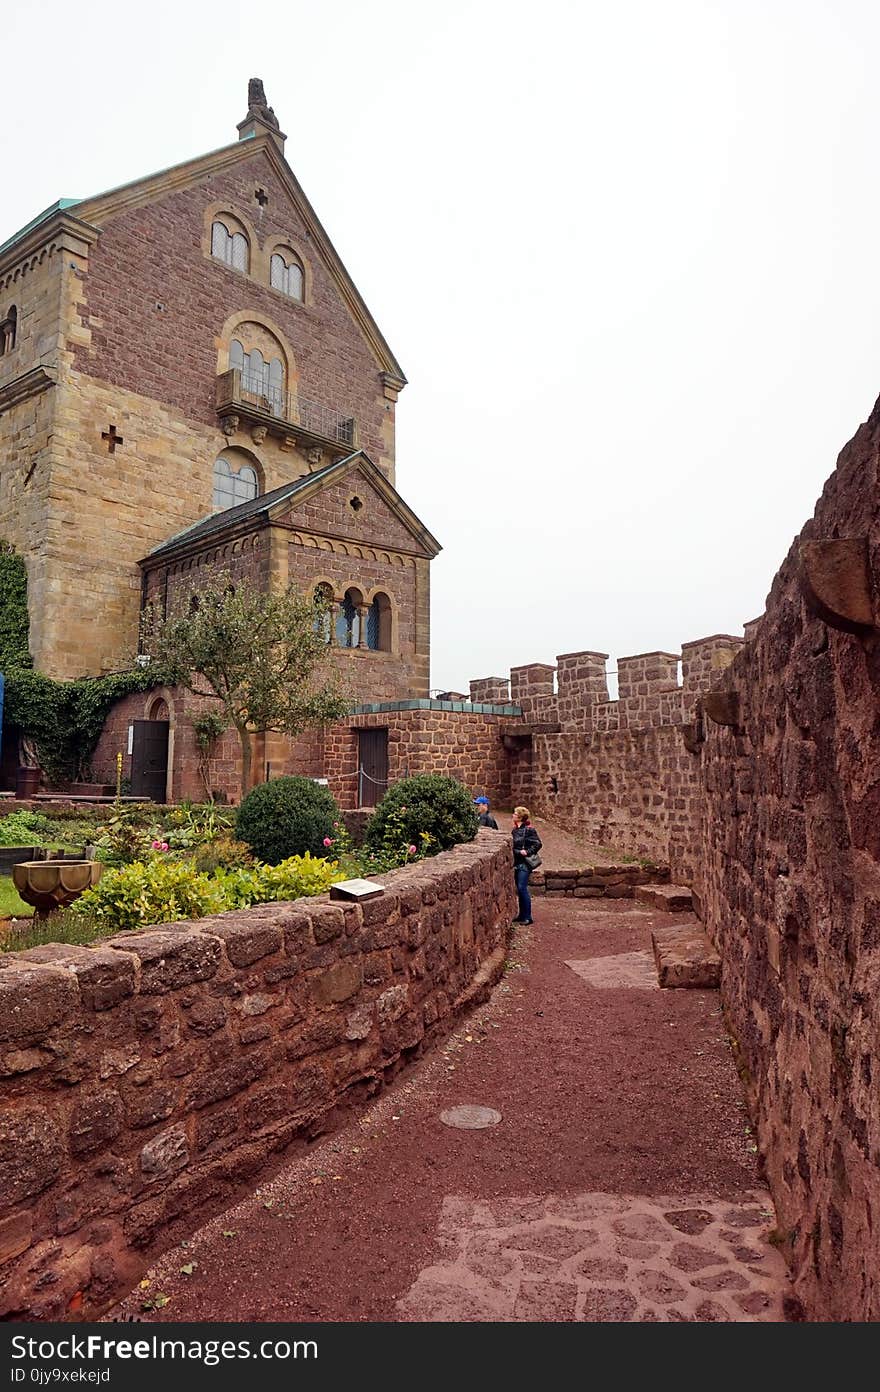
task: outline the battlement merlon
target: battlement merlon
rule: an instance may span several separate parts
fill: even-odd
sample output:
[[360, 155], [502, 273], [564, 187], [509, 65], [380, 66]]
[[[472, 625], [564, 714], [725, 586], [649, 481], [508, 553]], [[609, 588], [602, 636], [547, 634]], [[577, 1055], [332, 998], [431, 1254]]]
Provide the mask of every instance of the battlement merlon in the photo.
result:
[[643, 696], [678, 687], [678, 674], [679, 654], [658, 651], [618, 658], [618, 697]]
[[470, 697], [471, 703], [504, 704], [510, 703], [510, 683], [508, 677], [485, 677], [477, 679], [472, 679], [469, 684]]
[[547, 697], [552, 698], [554, 691], [554, 676], [556, 669], [554, 665], [539, 663], [534, 663], [510, 668], [510, 689], [511, 699], [514, 703], [521, 704], [524, 698]]
[[709, 690], [723, 670], [729, 666], [746, 641], [744, 637], [725, 634], [715, 634], [682, 645], [682, 686], [684, 691], [693, 694]]

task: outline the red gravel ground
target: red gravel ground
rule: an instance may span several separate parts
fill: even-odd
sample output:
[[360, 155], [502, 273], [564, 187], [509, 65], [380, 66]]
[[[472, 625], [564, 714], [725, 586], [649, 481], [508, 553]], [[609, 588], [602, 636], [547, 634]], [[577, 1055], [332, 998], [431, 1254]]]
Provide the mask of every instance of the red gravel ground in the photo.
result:
[[[650, 928], [683, 919], [644, 911], [632, 901], [535, 900], [535, 926], [517, 931], [508, 971], [491, 998], [430, 1056], [398, 1079], [363, 1115], [278, 1171], [251, 1196], [165, 1255], [138, 1288], [108, 1318], [136, 1315], [146, 1320], [393, 1321], [409, 1317], [396, 1308], [423, 1270], [438, 1260], [437, 1232], [445, 1197], [496, 1200], [525, 1195], [696, 1195], [734, 1201], [757, 1186], [756, 1155], [715, 991], [592, 988], [565, 961], [651, 950]], [[497, 1108], [504, 1120], [488, 1130], [455, 1130], [440, 1123], [440, 1112], [465, 1103]]]

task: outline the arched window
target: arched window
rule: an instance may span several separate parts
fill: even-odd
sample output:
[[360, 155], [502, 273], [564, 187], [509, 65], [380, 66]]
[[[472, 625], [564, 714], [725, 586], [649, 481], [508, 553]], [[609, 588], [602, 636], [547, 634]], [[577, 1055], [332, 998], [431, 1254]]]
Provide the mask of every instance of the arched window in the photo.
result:
[[330, 586], [326, 584], [320, 584], [315, 589], [313, 599], [315, 610], [315, 616], [313, 624], [314, 632], [322, 634], [326, 643], [331, 643], [333, 635], [332, 610], [333, 602], [333, 592]]
[[340, 606], [336, 622], [336, 640], [339, 647], [352, 648], [358, 648], [360, 639], [360, 615], [357, 601], [359, 597], [351, 590], [347, 590]]
[[256, 471], [251, 465], [243, 463], [235, 470], [227, 457], [220, 456], [215, 463], [213, 478], [213, 507], [215, 511], [225, 510], [251, 500], [258, 495], [259, 485]]
[[0, 321], [0, 357], [12, 352], [16, 345], [17, 323], [17, 307], [12, 306], [4, 320]]
[[291, 253], [282, 253], [278, 252], [272, 255], [270, 263], [270, 285], [295, 300], [303, 301], [304, 276], [302, 266]]
[[260, 399], [274, 415], [282, 416], [284, 407], [284, 369], [280, 358], [274, 357], [267, 361], [259, 349], [255, 347], [246, 353], [243, 345], [238, 339], [230, 343], [229, 364], [231, 369], [237, 368], [241, 373], [241, 386], [243, 391]]
[[366, 631], [367, 647], [374, 650], [391, 651], [391, 611], [390, 602], [387, 595], [379, 593], [374, 598], [367, 612], [366, 621]]
[[249, 268], [249, 245], [247, 237], [240, 231], [230, 230], [224, 222], [216, 220], [212, 223], [211, 244], [211, 253], [214, 258], [219, 260], [231, 268], [246, 273]]

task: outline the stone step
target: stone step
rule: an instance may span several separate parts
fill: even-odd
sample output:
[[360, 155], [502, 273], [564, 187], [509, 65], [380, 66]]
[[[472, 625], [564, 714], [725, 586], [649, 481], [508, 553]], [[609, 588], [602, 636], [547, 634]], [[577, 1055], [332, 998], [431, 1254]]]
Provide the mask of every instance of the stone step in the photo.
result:
[[693, 897], [690, 887], [672, 884], [651, 884], [635, 887], [635, 898], [656, 910], [664, 912], [691, 912], [693, 908]]
[[667, 988], [690, 988], [717, 989], [720, 985], [721, 959], [695, 919], [686, 923], [652, 930], [652, 940], [660, 987]]

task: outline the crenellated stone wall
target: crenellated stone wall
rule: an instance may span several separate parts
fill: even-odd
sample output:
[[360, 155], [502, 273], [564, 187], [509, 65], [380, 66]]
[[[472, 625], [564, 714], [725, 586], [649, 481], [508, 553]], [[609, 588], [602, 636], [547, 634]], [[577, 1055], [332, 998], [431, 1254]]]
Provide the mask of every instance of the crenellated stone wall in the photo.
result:
[[482, 830], [475, 841], [383, 877], [386, 894], [361, 905], [332, 902], [324, 896], [126, 933], [90, 947], [52, 945], [0, 957], [0, 1311], [5, 1317], [47, 1320], [101, 1310], [134, 1282], [153, 1256], [233, 1200], [275, 1156], [330, 1127], [336, 1109], [366, 1099], [480, 998], [501, 972], [515, 901], [507, 836]]
[[511, 797], [595, 843], [671, 865], [673, 878], [691, 882], [696, 872], [700, 798], [697, 728], [701, 726], [699, 702], [744, 643], [742, 637], [715, 635], [682, 645], [681, 654], [656, 651], [618, 659], [618, 699], [609, 700], [606, 671], [607, 654], [588, 650], [560, 655], [555, 666], [534, 663], [511, 669], [509, 688], [501, 677], [472, 680], [471, 700], [514, 700], [522, 710], [521, 722], [507, 731]]

